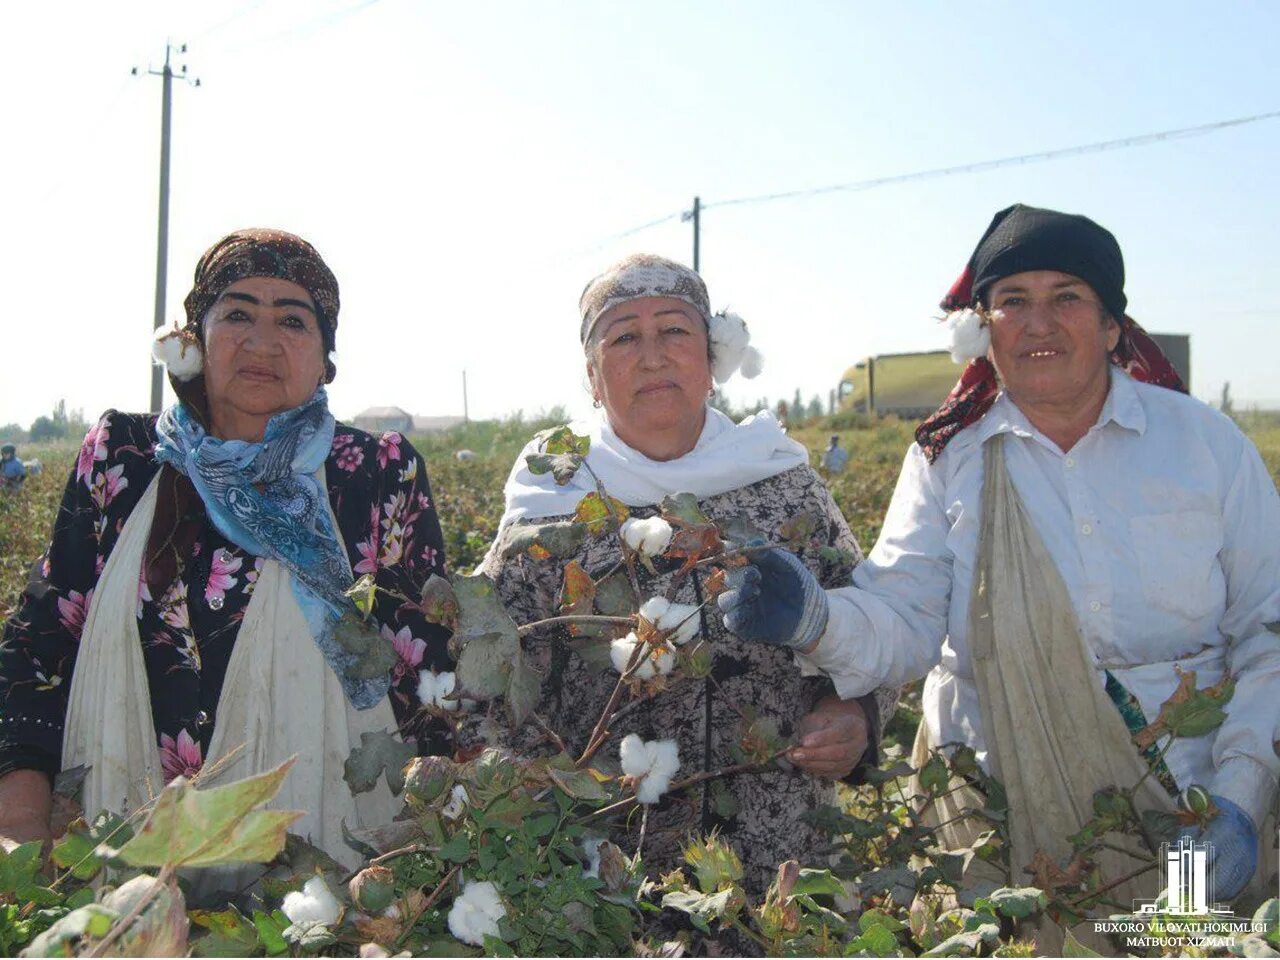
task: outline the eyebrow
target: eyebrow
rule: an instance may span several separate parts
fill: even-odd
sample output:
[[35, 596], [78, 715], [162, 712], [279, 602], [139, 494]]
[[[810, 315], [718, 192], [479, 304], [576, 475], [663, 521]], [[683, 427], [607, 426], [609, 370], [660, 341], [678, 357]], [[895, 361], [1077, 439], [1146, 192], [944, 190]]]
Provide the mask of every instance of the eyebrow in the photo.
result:
[[[1028, 288], [1019, 285], [1009, 286], [1001, 286], [997, 285], [993, 291], [993, 295], [1012, 293], [1028, 293]], [[1051, 289], [1056, 290], [1085, 285], [1085, 281], [1078, 279], [1067, 279], [1069, 280], [1060, 281], [1052, 285]]]
[[[315, 315], [316, 311], [310, 303], [293, 298], [281, 298], [273, 301], [271, 305], [275, 307], [295, 306], [305, 309]], [[231, 299], [250, 303], [256, 305], [260, 305], [261, 301], [253, 295], [240, 291], [229, 291], [224, 293], [220, 299]]]

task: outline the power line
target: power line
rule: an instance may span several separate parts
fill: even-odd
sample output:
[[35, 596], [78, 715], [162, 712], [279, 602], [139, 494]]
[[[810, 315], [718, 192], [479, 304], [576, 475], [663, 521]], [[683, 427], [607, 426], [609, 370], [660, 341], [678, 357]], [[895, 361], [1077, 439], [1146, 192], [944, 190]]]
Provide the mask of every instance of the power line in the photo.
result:
[[[1280, 118], [1280, 110], [1265, 113], [1117, 139], [959, 165], [817, 187], [700, 203], [700, 209], [760, 203], [840, 192], [860, 192], [883, 186], [980, 172], [1010, 166], [1024, 165], [1067, 157], [1129, 148], [1213, 133], [1225, 129]], [[679, 217], [686, 220], [691, 219], [688, 210], [662, 217], [609, 236], [579, 251], [579, 255], [597, 250], [613, 242], [636, 234]]]
[[1223, 129], [1255, 123], [1280, 117], [1280, 110], [1266, 113], [1200, 125], [1046, 151], [966, 164], [819, 187], [717, 201], [702, 204], [702, 208], [758, 203], [838, 192], [862, 191], [886, 185], [980, 172], [1008, 166], [1023, 165], [1055, 159], [1147, 145], [1216, 132]]

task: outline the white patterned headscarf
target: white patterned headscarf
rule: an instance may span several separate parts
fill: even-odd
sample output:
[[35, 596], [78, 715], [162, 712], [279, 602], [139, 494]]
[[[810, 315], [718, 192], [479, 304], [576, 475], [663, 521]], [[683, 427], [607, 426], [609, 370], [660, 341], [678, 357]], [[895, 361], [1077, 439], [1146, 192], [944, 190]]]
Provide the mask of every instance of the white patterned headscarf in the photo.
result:
[[668, 297], [683, 301], [694, 307], [706, 323], [711, 315], [706, 285], [697, 273], [681, 264], [659, 256], [647, 254], [633, 254], [616, 263], [587, 284], [580, 298], [579, 305], [581, 316], [581, 342], [585, 346], [590, 340], [596, 324], [604, 313], [621, 303], [645, 297]]
[[735, 314], [724, 311], [712, 315], [706, 285], [698, 273], [674, 261], [652, 254], [633, 254], [616, 263], [587, 284], [579, 300], [581, 319], [580, 337], [584, 348], [588, 347], [598, 322], [603, 315], [619, 304], [646, 297], [662, 297], [680, 300], [693, 307], [706, 325], [714, 379], [721, 384], [738, 371], [748, 378], [756, 377], [762, 369], [762, 358], [758, 350], [750, 345], [750, 336], [745, 321]]

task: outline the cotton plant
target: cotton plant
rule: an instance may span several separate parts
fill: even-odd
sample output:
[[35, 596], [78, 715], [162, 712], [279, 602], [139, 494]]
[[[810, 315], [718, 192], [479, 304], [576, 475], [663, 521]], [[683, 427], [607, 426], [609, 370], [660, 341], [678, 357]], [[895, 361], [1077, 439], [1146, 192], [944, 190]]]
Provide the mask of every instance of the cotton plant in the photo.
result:
[[318, 875], [306, 881], [301, 891], [294, 891], [285, 895], [281, 909], [293, 924], [300, 924], [310, 922], [331, 925], [337, 923], [343, 912], [342, 905], [330, 890], [323, 877]]

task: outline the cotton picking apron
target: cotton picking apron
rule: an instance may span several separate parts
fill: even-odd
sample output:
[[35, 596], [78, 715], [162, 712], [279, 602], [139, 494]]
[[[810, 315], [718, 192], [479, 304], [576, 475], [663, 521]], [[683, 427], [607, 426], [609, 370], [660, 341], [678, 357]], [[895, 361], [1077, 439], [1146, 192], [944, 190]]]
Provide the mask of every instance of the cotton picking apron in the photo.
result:
[[[306, 811], [291, 829], [350, 867], [360, 859], [343, 841], [342, 823], [352, 830], [390, 822], [399, 806], [383, 781], [372, 791], [354, 797], [343, 778], [344, 763], [362, 733], [397, 729], [389, 699], [363, 712], [349, 705], [339, 681], [315, 643], [296, 600], [287, 568], [270, 558], [263, 565], [234, 644], [218, 703], [213, 737], [199, 785], [219, 785], [269, 770], [294, 755], [297, 759], [269, 808]], [[152, 799], [164, 783], [137, 618], [138, 584], [158, 492], [158, 474], [128, 519], [100, 577], [85, 620], [71, 686], [63, 746], [63, 768], [84, 764], [90, 767], [84, 788], [83, 808], [90, 814], [106, 809], [127, 816]]]

